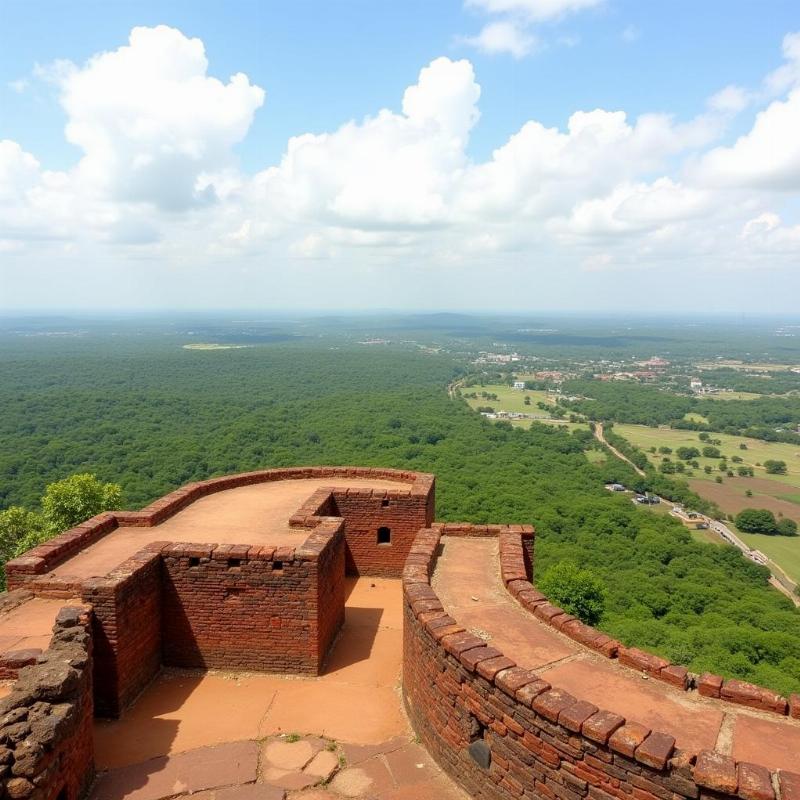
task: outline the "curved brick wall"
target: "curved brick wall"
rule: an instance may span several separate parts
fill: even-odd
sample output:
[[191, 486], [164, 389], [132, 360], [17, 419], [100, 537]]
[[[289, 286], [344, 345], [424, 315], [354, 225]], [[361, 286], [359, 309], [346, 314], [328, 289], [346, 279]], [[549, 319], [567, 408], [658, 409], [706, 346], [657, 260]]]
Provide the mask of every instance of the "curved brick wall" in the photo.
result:
[[726, 679], [711, 673], [693, 674], [684, 666], [636, 648], [626, 646], [580, 621], [553, 604], [527, 580], [529, 575], [527, 551], [519, 534], [510, 531], [499, 535], [500, 558], [502, 579], [507, 589], [523, 607], [532, 613], [542, 622], [553, 627], [575, 641], [627, 667], [686, 691], [696, 689], [700, 695], [715, 698], [764, 711], [800, 719], [800, 695], [792, 694], [788, 699], [769, 689], [735, 679]]
[[[407, 510], [393, 522], [407, 528], [408, 541], [405, 550], [395, 566], [399, 574], [416, 531], [433, 521], [434, 505], [434, 475], [402, 470], [340, 466], [316, 466], [263, 470], [221, 477], [188, 484], [155, 501], [139, 512], [124, 511], [104, 512], [57, 536], [5, 564], [9, 589], [23, 585], [33, 577], [48, 572], [103, 536], [121, 526], [150, 527], [156, 526], [197, 500], [213, 493], [244, 486], [277, 481], [316, 478], [349, 478], [383, 479], [405, 484], [401, 489], [382, 492], [345, 492], [339, 500], [344, 515], [351, 511], [358, 530], [357, 517], [373, 516], [375, 503], [380, 506], [383, 500], [396, 501], [405, 500], [416, 507], [417, 513], [410, 520]], [[289, 519], [293, 527], [315, 527], [319, 509], [305, 506]], [[48, 590], [52, 596], [62, 591], [66, 597], [78, 587], [54, 584]], [[383, 561], [392, 556], [386, 552]]]
[[[744, 800], [799, 800], [800, 774], [784, 771], [772, 772], [757, 764], [739, 763], [715, 752], [687, 753], [676, 749], [673, 735], [650, 729], [552, 686], [464, 629], [444, 609], [430, 583], [442, 533], [461, 535], [499, 535], [504, 543], [502, 562], [504, 582], [518, 595], [536, 591], [529, 582], [522, 532], [511, 527], [448, 526], [421, 531], [412, 547], [403, 574], [404, 604], [404, 695], [409, 715], [422, 741], [444, 769], [474, 797], [501, 800], [520, 797], [571, 800], [588, 797], [594, 800], [677, 800], [681, 798], [738, 797]], [[573, 637], [608, 655], [622, 647], [601, 633], [572, 625]], [[538, 596], [539, 619], [557, 620], [545, 598]], [[534, 602], [533, 595], [525, 595], [521, 602]], [[562, 629], [571, 621], [562, 619]]]

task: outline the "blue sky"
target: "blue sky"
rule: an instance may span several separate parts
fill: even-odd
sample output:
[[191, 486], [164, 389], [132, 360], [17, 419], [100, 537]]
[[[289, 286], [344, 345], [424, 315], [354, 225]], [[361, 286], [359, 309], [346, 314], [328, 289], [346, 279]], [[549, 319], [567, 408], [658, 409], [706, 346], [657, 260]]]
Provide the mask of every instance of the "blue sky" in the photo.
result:
[[[762, 164], [758, 140], [736, 150], [736, 140], [751, 135], [758, 115], [773, 104], [788, 104], [773, 113], [784, 127], [794, 121], [794, 51], [785, 38], [800, 30], [800, 9], [796, 2], [625, 2], [615, 0], [444, 0], [294, 2], [4, 2], [0, 46], [0, 140], [8, 141], [6, 182], [17, 180], [4, 227], [0, 211], [0, 307], [87, 303], [67, 288], [75, 274], [98, 288], [90, 301], [107, 301], [113, 285], [130, 287], [132, 305], [213, 306], [220, 296], [219, 269], [235, 276], [240, 292], [225, 288], [224, 304], [286, 306], [299, 303], [310, 280], [333, 291], [332, 302], [368, 307], [395, 272], [407, 270], [426, 284], [428, 307], [473, 307], [504, 302], [505, 291], [487, 291], [482, 278], [488, 268], [530, 290], [514, 302], [524, 307], [580, 308], [600, 301], [606, 310], [636, 302], [625, 286], [651, 269], [671, 269], [718, 289], [718, 310], [736, 310], [743, 302], [771, 303], [763, 289], [764, 268], [782, 285], [798, 286], [800, 168], [791, 142], [768, 146], [786, 147], [782, 162]], [[159, 140], [121, 142], [129, 134], [111, 129], [106, 113], [126, 116], [104, 75], [86, 65], [91, 57], [125, 48], [133, 28], [174, 29], [186, 40], [200, 39], [208, 64], [201, 77], [227, 82], [236, 72], [264, 93], [231, 105], [232, 129], [221, 132], [201, 109], [193, 131], [159, 117]], [[575, 111], [623, 112], [631, 130], [642, 115], [665, 115], [655, 136], [615, 129], [611, 116], [602, 121], [620, 145], [614, 154], [595, 142], [596, 156], [611, 173], [595, 180], [589, 154], [573, 154], [568, 140], [559, 145], [557, 175], [540, 162], [550, 146], [544, 135], [528, 137], [511, 159], [530, 183], [508, 188], [514, 172], [490, 169], [494, 156], [529, 122], [564, 133]], [[403, 96], [427, 65], [442, 57], [431, 80], [433, 103], [441, 102], [440, 88], [471, 120], [462, 123], [426, 115], [424, 120], [460, 143], [455, 157], [435, 134], [365, 130], [361, 123], [386, 108], [403, 122]], [[291, 137], [333, 134], [352, 119], [357, 131], [332, 144], [314, 142], [315, 158], [365, 170], [357, 181], [312, 170], [299, 180], [297, 164], [275, 176], [264, 171], [281, 164]], [[192, 180], [193, 198], [166, 199], [154, 188], [152, 175], [140, 186], [137, 164], [198, 143], [209, 158], [194, 156], [194, 173], [183, 163], [174, 180]], [[428, 193], [390, 184], [398, 175], [381, 175], [382, 187], [368, 183], [397, 147], [410, 149], [404, 177], [430, 188]], [[622, 201], [643, 207], [668, 191], [671, 213], [646, 222], [616, 215]], [[488, 51], [480, 32], [495, 24], [524, 44], [524, 52]], [[759, 234], [743, 255], [729, 250], [732, 235]], [[130, 113], [138, 126], [162, 113], [145, 102]], [[309, 184], [331, 191], [325, 202], [306, 204]], [[100, 143], [118, 175], [102, 183]], [[393, 298], [398, 307], [417, 306], [413, 291], [398, 289]], [[478, 227], [484, 242], [460, 252], [458, 243]], [[712, 97], [734, 86], [733, 99], [711, 113]], [[219, 224], [199, 254], [192, 228], [207, 231]], [[496, 192], [504, 199], [484, 209], [474, 198]], [[185, 297], [180, 288], [191, 269], [195, 288]], [[40, 288], [47, 275], [59, 289], [52, 297]], [[463, 277], [463, 296], [452, 296], [453, 277]], [[667, 309], [680, 294], [669, 290], [662, 299]], [[52, 228], [53, 213], [74, 212]], [[150, 96], [160, 92], [158, 76], [151, 76]], [[343, 290], [341, 283], [364, 286], [362, 293]], [[633, 167], [625, 164], [626, 148], [635, 152]], [[470, 75], [448, 66], [468, 62]], [[682, 251], [676, 242], [689, 238], [695, 245]], [[510, 214], [530, 205], [511, 226]], [[173, 160], [157, 174], [169, 179]], [[70, 120], [82, 131], [64, 135]], [[181, 44], [165, 39], [168, 54]], [[166, 285], [166, 298], [153, 290]]]

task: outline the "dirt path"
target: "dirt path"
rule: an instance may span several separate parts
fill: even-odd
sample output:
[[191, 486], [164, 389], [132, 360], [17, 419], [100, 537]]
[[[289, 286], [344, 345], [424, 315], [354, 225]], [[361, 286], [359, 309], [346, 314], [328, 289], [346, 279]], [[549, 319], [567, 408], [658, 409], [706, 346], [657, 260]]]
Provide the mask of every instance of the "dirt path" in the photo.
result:
[[646, 476], [645, 472], [634, 464], [622, 453], [617, 449], [608, 443], [604, 436], [603, 424], [600, 422], [594, 422], [594, 434], [598, 441], [605, 445], [615, 456], [629, 464], [636, 472], [639, 476], [644, 477]]

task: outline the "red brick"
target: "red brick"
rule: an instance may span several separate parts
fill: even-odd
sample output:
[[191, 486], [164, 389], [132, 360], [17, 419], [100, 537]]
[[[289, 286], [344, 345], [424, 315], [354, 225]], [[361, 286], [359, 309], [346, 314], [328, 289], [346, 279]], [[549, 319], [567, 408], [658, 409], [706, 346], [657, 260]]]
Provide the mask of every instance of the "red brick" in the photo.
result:
[[598, 707], [589, 702], [581, 700], [561, 711], [558, 717], [558, 722], [569, 730], [575, 732], [580, 732], [583, 723], [590, 717], [598, 711]]
[[663, 769], [674, 752], [675, 746], [675, 738], [668, 734], [660, 732], [652, 732], [635, 751], [635, 759], [641, 763], [645, 764], [659, 770]]
[[800, 773], [790, 772], [781, 769], [778, 774], [778, 780], [781, 800], [800, 800]]
[[724, 680], [721, 676], [706, 672], [701, 675], [697, 682], [697, 687], [699, 694], [703, 696], [716, 698], [720, 697], [721, 688]]
[[557, 688], [553, 688], [539, 695], [533, 700], [532, 705], [533, 710], [553, 722], [557, 721], [561, 712], [576, 703], [576, 699], [572, 695], [565, 691]]
[[732, 758], [713, 751], [703, 750], [698, 756], [693, 772], [694, 779], [700, 786], [727, 794], [736, 794], [738, 783], [736, 765]]
[[611, 736], [608, 743], [611, 748], [629, 758], [633, 758], [636, 750], [651, 732], [651, 729], [636, 722], [628, 722], [616, 730]]
[[612, 733], [622, 726], [625, 722], [625, 718], [617, 714], [605, 710], [601, 710], [585, 721], [582, 727], [582, 733], [588, 738], [592, 740], [603, 744], [607, 743]]
[[743, 762], [737, 764], [738, 774], [738, 795], [745, 800], [774, 800], [774, 791], [769, 770], [762, 766]]

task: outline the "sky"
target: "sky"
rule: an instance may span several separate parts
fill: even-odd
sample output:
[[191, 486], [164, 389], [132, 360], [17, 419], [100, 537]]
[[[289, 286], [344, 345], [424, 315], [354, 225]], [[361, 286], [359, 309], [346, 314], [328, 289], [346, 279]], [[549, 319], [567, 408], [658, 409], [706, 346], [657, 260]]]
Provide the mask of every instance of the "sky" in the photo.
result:
[[794, 0], [651, 0], [298, 0], [275, 2], [0, 0], [0, 310], [230, 309], [299, 310], [421, 309], [680, 312], [797, 312], [800, 295], [800, 5]]

